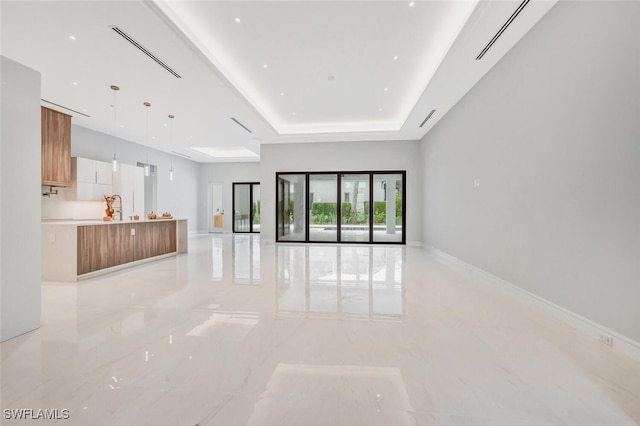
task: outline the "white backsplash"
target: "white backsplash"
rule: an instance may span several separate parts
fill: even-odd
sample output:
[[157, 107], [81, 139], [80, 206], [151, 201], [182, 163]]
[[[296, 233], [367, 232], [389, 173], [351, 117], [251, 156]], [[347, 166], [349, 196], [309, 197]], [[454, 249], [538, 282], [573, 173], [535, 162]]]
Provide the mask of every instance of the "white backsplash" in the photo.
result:
[[[42, 196], [42, 219], [100, 219], [105, 215], [106, 203], [101, 201], [66, 201], [66, 192], [71, 189], [60, 187], [53, 189], [57, 189], [58, 195]], [[48, 192], [50, 188], [47, 186], [42, 186], [42, 193]]]

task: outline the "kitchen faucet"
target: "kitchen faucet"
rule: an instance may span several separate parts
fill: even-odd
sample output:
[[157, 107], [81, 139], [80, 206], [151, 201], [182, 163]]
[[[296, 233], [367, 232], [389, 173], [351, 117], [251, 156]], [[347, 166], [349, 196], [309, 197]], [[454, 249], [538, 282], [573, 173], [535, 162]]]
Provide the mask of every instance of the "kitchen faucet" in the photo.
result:
[[[121, 196], [117, 194], [115, 194], [111, 196], [112, 206], [113, 210], [117, 210], [117, 211], [119, 215], [119, 221], [121, 221], [123, 220], [122, 201]], [[113, 202], [114, 202], [116, 197], [117, 197], [119, 201], [119, 206], [116, 208], [114, 205], [113, 207]]]

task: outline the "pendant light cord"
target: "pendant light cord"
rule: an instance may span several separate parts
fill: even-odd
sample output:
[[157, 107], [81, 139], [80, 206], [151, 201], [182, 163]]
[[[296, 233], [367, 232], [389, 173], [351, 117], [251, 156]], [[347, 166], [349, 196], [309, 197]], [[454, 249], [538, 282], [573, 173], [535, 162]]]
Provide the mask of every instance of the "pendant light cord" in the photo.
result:
[[114, 108], [113, 119], [113, 124], [114, 128], [113, 132], [114, 140], [114, 150], [112, 164], [112, 171], [117, 173], [119, 166], [118, 168], [117, 153], [117, 143], [118, 145], [117, 138], [117, 94], [119, 90], [119, 87], [115, 85], [110, 86], [113, 92], [114, 99], [112, 107]]

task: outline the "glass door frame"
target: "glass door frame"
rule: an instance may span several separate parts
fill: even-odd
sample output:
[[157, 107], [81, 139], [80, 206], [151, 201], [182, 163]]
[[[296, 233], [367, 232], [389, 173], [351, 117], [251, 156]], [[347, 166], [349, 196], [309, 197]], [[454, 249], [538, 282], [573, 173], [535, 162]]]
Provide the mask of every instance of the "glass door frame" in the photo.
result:
[[[305, 174], [306, 197], [307, 199], [305, 224], [306, 234], [306, 242], [310, 242], [314, 243], [319, 242], [324, 242], [335, 243], [340, 241], [341, 224], [340, 223], [341, 212], [340, 203], [340, 176], [332, 172], [310, 172]], [[336, 219], [336, 241], [328, 240], [324, 241], [319, 239], [312, 240], [310, 234], [311, 218], [311, 214], [313, 202], [311, 200], [312, 196], [311, 187], [311, 176], [336, 176]]]
[[[254, 217], [255, 213], [253, 205], [254, 200], [254, 196], [253, 191], [254, 185], [260, 185], [260, 182], [232, 182], [232, 209], [234, 214], [232, 220], [232, 232], [235, 233], [247, 234], [248, 233], [258, 233], [261, 231], [254, 231]], [[239, 230], [236, 229], [236, 220], [235, 216], [236, 208], [236, 185], [247, 185], [249, 188], [249, 222], [249, 231]]]
[[[278, 200], [279, 194], [279, 184], [281, 180], [286, 180], [280, 176], [293, 175], [305, 175], [305, 191], [306, 193], [304, 202], [305, 220], [305, 236], [303, 240], [286, 240], [280, 239], [279, 228], [280, 224], [279, 222], [278, 201], [276, 201], [275, 216], [276, 242], [286, 243], [343, 244], [381, 244], [406, 245], [406, 170], [376, 170], [372, 171], [320, 171], [286, 172], [276, 172], [275, 199]], [[373, 189], [374, 175], [401, 175], [402, 181], [401, 189], [402, 203], [402, 228], [401, 241], [374, 241], [374, 196]], [[308, 212], [310, 211], [310, 195], [309, 191], [311, 175], [331, 175], [334, 174], [337, 176], [337, 216], [338, 220], [337, 229], [337, 241], [332, 241], [310, 240], [310, 234], [309, 230], [310, 220]], [[342, 241], [342, 234], [341, 230], [342, 226], [342, 179], [343, 175], [368, 175], [369, 221], [369, 237], [368, 241]]]

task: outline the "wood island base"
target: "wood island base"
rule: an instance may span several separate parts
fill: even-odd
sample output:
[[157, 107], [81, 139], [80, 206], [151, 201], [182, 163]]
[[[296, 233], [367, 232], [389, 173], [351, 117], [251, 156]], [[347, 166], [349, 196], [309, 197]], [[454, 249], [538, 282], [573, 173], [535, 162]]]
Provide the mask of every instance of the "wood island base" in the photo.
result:
[[92, 222], [80, 221], [58, 222], [42, 222], [42, 281], [74, 282], [107, 273], [187, 252], [187, 220], [157, 220], [116, 222]]

